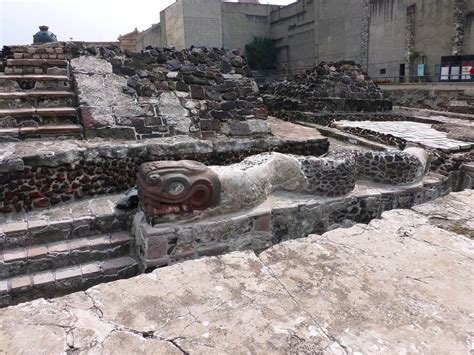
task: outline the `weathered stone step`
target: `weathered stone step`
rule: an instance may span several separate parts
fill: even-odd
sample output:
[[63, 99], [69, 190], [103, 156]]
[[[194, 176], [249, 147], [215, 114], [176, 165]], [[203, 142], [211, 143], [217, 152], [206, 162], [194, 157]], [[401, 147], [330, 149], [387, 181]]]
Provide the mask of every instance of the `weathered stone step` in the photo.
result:
[[[115, 203], [121, 198], [122, 194], [107, 195], [99, 197], [69, 202], [65, 202], [65, 192], [60, 187], [49, 190], [54, 194], [47, 194], [38, 190], [32, 189], [34, 185], [16, 180], [12, 177], [5, 186], [7, 191], [3, 196], [4, 201], [10, 203], [15, 207], [18, 203], [18, 194], [11, 189], [21, 184], [20, 190], [24, 191], [31, 201], [28, 209], [35, 207], [50, 208], [41, 210], [33, 210], [29, 212], [0, 215], [0, 251], [27, 247], [36, 245], [114, 233], [121, 230], [127, 230], [131, 225], [126, 223], [131, 219], [134, 211], [115, 210]], [[55, 177], [54, 170], [45, 168], [36, 172], [37, 178], [44, 179]], [[69, 177], [65, 174], [57, 177], [58, 181], [65, 181]], [[56, 204], [63, 202], [61, 206]], [[18, 213], [23, 209], [19, 208]]]
[[131, 257], [126, 256], [124, 257], [112, 258], [101, 261], [83, 263], [73, 266], [19, 276], [0, 280], [0, 307], [4, 307], [10, 305], [42, 297], [50, 298], [72, 292], [86, 289], [96, 284], [136, 275], [138, 272], [137, 262]]
[[74, 265], [90, 261], [98, 261], [113, 257], [128, 255], [133, 239], [132, 235], [127, 232], [114, 232], [107, 234], [94, 236], [60, 241], [6, 250], [0, 253], [0, 279], [7, 278]]
[[37, 90], [42, 91], [46, 90], [53, 91], [63, 90], [70, 91], [70, 84], [69, 77], [65, 75], [30, 74], [24, 74], [20, 75], [12, 74], [7, 75], [3, 74], [0, 74], [0, 91], [5, 92], [12, 92], [24, 90]]
[[68, 81], [69, 77], [68, 76], [58, 75], [0, 75], [0, 83], [3, 81], [9, 80], [16, 81]]
[[76, 107], [76, 97], [74, 93], [70, 91], [33, 91], [28, 91], [0, 92], [0, 110], [23, 108], [30, 108], [35, 107], [39, 108], [56, 107]]
[[75, 93], [71, 91], [39, 91], [32, 90], [30, 91], [6, 92], [0, 92], [0, 99], [10, 100], [26, 98], [27, 97], [41, 98], [56, 99], [54, 98], [74, 97]]
[[9, 66], [5, 67], [4, 71], [5, 75], [33, 75], [31, 74], [40, 75], [69, 75], [68, 69], [64, 67], [58, 67], [56, 66], [52, 67], [44, 65], [42, 66]]
[[82, 132], [82, 126], [78, 124], [71, 124], [67, 125], [46, 125], [35, 127], [2, 128], [0, 128], [0, 138], [24, 139], [29, 138], [42, 138], [47, 136], [51, 137], [56, 136], [81, 136]]
[[7, 59], [7, 66], [16, 66], [14, 67], [23, 66], [45, 66], [43, 65], [52, 66], [59, 66], [64, 67], [68, 65], [68, 61], [67, 60], [57, 59]]
[[77, 110], [75, 108], [67, 107], [56, 107], [36, 108], [32, 107], [30, 108], [26, 108], [4, 109], [0, 110], [0, 118], [5, 117], [25, 117], [38, 115], [43, 116], [74, 116], [77, 114]]

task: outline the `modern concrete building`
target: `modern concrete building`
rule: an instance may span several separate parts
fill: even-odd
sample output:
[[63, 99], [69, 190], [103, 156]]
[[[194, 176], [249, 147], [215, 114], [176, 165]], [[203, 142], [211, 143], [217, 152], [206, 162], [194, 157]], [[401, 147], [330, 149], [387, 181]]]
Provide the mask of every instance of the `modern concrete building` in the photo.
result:
[[[160, 13], [160, 22], [137, 35], [135, 49], [139, 51], [149, 45], [160, 46], [174, 46], [180, 48], [203, 45], [243, 49], [255, 36], [270, 37], [275, 41], [278, 65], [284, 71], [300, 71], [324, 61], [352, 60], [361, 64], [371, 75], [381, 80], [396, 81], [423, 73], [424, 80], [435, 80], [443, 71], [442, 57], [451, 55], [474, 54], [474, 0], [299, 0], [287, 6], [259, 4], [256, 0], [241, 0], [237, 2], [228, 2], [220, 0], [178, 0]], [[474, 66], [474, 61], [462, 59], [460, 69]]]
[[217, 0], [177, 0], [176, 3], [163, 10], [160, 15], [161, 33], [161, 44], [169, 46], [184, 47], [204, 45], [229, 48], [244, 48], [245, 44], [249, 43], [253, 36], [271, 37], [270, 16], [272, 10], [277, 10], [279, 6], [245, 2], [234, 3]]
[[[391, 81], [397, 81], [397, 77], [409, 76], [417, 76], [419, 69], [433, 81], [441, 74], [443, 56], [474, 54], [474, 0], [370, 0], [370, 15], [368, 63], [369, 73], [375, 77], [385, 77]], [[469, 65], [474, 67], [474, 60]]]

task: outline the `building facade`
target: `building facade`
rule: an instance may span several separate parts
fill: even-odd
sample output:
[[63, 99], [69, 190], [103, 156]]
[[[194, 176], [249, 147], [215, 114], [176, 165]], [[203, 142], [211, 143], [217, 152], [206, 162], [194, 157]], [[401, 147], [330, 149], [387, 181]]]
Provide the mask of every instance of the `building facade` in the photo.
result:
[[136, 27], [135, 30], [131, 32], [124, 35], [120, 35], [118, 38], [119, 44], [122, 49], [130, 51], [136, 51], [137, 45], [137, 41], [140, 34], [140, 33]]
[[[138, 34], [136, 38], [135, 50], [141, 51], [148, 46], [173, 46], [179, 48], [204, 45], [209, 46], [242, 49], [256, 36], [273, 38], [277, 51], [277, 63], [282, 71], [300, 71], [326, 61], [351, 60], [357, 62], [374, 77], [380, 80], [393, 81], [405, 80], [409, 77], [423, 76], [424, 80], [435, 80], [443, 71], [442, 57], [474, 54], [474, 0], [300, 0], [286, 6], [260, 4], [256, 1], [227, 2], [219, 0], [178, 0], [160, 13], [160, 23]], [[472, 64], [467, 60], [462, 62], [462, 66]]]

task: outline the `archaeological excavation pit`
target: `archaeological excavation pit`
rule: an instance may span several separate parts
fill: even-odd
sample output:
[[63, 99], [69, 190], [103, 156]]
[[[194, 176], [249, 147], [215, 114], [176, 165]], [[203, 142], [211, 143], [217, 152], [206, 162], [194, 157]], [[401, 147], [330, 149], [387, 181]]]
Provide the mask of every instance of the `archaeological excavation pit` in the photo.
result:
[[[367, 226], [393, 222], [397, 213], [406, 213], [415, 223], [417, 210], [452, 193], [472, 188], [472, 142], [457, 133], [460, 127], [472, 128], [472, 119], [424, 116], [412, 110], [392, 109], [392, 102], [354, 62], [324, 63], [304, 74], [275, 82], [260, 93], [244, 57], [233, 51], [200, 47], [180, 51], [168, 48], [151, 48], [139, 53], [126, 53], [115, 47], [72, 42], [51, 45], [14, 46], [3, 49], [5, 70], [0, 76], [0, 221], [0, 305], [12, 313], [16, 304], [40, 298], [50, 299], [51, 305], [73, 297], [109, 297], [100, 290], [140, 283], [155, 277], [180, 277], [175, 270], [191, 267], [186, 261], [205, 258], [197, 263], [218, 269], [219, 260], [231, 264], [235, 257], [248, 265], [277, 262], [273, 254], [293, 243], [320, 243], [320, 237], [353, 231], [357, 235]], [[449, 232], [470, 236], [471, 226], [457, 223]], [[267, 280], [271, 272], [262, 268], [262, 280]]]

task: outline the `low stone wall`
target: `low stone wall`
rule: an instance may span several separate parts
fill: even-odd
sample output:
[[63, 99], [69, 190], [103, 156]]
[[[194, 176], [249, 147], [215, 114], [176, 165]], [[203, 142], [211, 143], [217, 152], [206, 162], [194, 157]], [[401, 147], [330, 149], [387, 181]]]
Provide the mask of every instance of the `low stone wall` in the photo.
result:
[[[444, 176], [450, 176], [456, 182], [454, 191], [460, 191], [471, 186], [471, 178], [469, 173], [463, 169], [463, 165], [471, 163], [474, 159], [474, 151], [456, 152], [457, 153], [447, 152], [440, 149], [429, 149], [425, 148], [430, 156], [430, 171], [442, 174]], [[396, 137], [391, 134], [384, 134], [373, 130], [356, 127], [345, 127], [343, 132], [348, 132], [357, 136], [365, 138], [371, 141], [393, 146], [401, 150], [409, 146], [417, 145], [400, 137]], [[370, 173], [362, 165], [359, 169], [360, 173]], [[398, 173], [403, 174], [401, 169]], [[366, 153], [370, 155], [375, 153]]]
[[72, 73], [75, 79], [82, 117], [87, 137], [117, 138], [130, 140], [172, 136], [182, 134], [205, 139], [217, 136], [247, 136], [251, 137], [266, 136], [271, 134], [266, 122], [268, 113], [246, 60], [238, 52], [205, 47], [182, 50], [149, 47], [141, 53], [124, 53], [114, 47], [109, 48], [69, 44], [68, 49], [76, 57], [71, 60]]
[[[392, 109], [392, 105], [391, 101], [385, 100], [356, 99], [334, 98], [322, 98], [320, 97], [308, 98], [303, 102], [289, 98], [265, 96], [265, 103], [271, 112], [276, 112], [284, 110], [289, 111], [312, 112], [368, 112], [389, 111]], [[281, 118], [278, 114], [277, 117]]]
[[327, 152], [329, 144], [327, 140], [321, 139], [296, 142], [271, 138], [264, 140], [242, 139], [238, 140], [202, 141], [183, 136], [172, 138], [165, 138], [158, 142], [154, 141], [138, 143], [95, 143], [79, 142], [75, 145], [71, 143], [57, 143], [53, 146], [36, 142], [31, 144], [30, 153], [24, 153], [28, 148], [28, 144], [23, 142], [20, 148], [13, 144], [8, 147], [13, 154], [0, 160], [0, 214], [47, 207], [83, 197], [123, 191], [135, 185], [136, 174], [140, 165], [145, 162], [159, 160], [176, 160], [189, 159], [199, 161], [209, 165], [224, 165], [238, 162], [248, 156], [268, 151], [305, 155], [314, 155], [318, 156]]
[[399, 187], [375, 186], [360, 184], [356, 191], [344, 197], [322, 199], [304, 195], [286, 193], [273, 195], [258, 207], [243, 212], [213, 217], [202, 221], [174, 224], [160, 224], [153, 227], [147, 222], [144, 212], [138, 212], [135, 217], [133, 231], [136, 238], [136, 251], [141, 263], [142, 269], [164, 266], [181, 261], [240, 250], [253, 250], [258, 252], [286, 240], [301, 238], [313, 233], [322, 233], [340, 227], [348, 227], [355, 223], [366, 223], [375, 218], [379, 218], [384, 211], [400, 208], [407, 208], [445, 195], [452, 191], [452, 179], [427, 175], [422, 183]]
[[355, 112], [347, 113], [342, 112], [328, 113], [316, 113], [297, 111], [290, 111], [284, 110], [278, 111], [269, 110], [270, 114], [275, 116], [283, 120], [291, 122], [305, 122], [312, 123], [324, 126], [330, 126], [335, 122], [342, 120], [353, 121], [409, 121], [438, 124], [439, 120], [431, 119], [423, 117], [422, 119], [407, 114], [387, 112], [385, 113], [377, 112], [379, 113], [359, 113]]
[[474, 114], [474, 96], [465, 95], [464, 90], [433, 90], [428, 88], [426, 89], [411, 89], [407, 88], [395, 89], [392, 90], [388, 89], [384, 91], [393, 102], [394, 105], [414, 108], [438, 110], [460, 113], [467, 114]]

